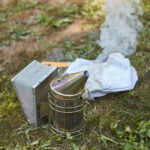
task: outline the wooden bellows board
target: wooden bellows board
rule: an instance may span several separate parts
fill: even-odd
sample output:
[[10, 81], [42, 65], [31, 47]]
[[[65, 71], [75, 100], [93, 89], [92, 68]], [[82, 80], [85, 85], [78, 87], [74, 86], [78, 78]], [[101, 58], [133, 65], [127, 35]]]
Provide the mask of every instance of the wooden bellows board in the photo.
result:
[[46, 61], [42, 61], [41, 63], [48, 66], [55, 66], [59, 68], [66, 68], [70, 65], [69, 64], [68, 62], [54, 62]]

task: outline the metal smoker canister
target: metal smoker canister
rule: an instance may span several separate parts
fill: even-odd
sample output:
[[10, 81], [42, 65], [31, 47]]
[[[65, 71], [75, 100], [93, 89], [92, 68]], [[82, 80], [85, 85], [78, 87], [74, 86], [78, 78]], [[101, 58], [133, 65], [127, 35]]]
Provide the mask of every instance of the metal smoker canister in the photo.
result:
[[83, 130], [85, 127], [85, 121], [83, 113], [83, 108], [85, 104], [85, 100], [81, 97], [84, 91], [84, 86], [88, 78], [88, 73], [86, 70], [85, 72], [81, 72], [68, 75], [62, 77], [57, 79], [53, 80], [50, 85], [50, 95], [49, 99], [50, 113], [50, 124], [52, 132], [59, 135], [64, 136], [69, 132], [72, 136], [80, 135]]

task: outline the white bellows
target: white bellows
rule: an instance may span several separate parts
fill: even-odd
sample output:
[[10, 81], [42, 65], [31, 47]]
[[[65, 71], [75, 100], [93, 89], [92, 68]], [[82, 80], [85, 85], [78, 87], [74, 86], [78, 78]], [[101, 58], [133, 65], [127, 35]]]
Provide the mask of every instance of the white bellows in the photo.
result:
[[100, 41], [98, 41], [99, 45], [103, 48], [103, 52], [97, 57], [97, 61], [105, 61], [110, 53], [117, 52], [121, 53], [125, 56], [128, 56], [132, 54], [136, 51], [137, 40], [138, 34], [142, 29], [142, 24], [138, 17], [143, 13], [142, 9], [140, 6], [140, 0], [106, 0], [106, 13], [107, 13], [104, 24], [101, 26], [101, 30]]
[[86, 91], [85, 95], [88, 95], [87, 91], [88, 93], [89, 91], [89, 98], [100, 97], [105, 95], [108, 93], [118, 92], [131, 90], [135, 88], [134, 87], [138, 79], [138, 77], [135, 68], [132, 66], [131, 65], [129, 59], [124, 57], [122, 54], [118, 53], [114, 53], [109, 55], [107, 61], [102, 63], [95, 63], [92, 61], [79, 58], [74, 61], [69, 67], [66, 72], [68, 74], [69, 74], [81, 71], [88, 70], [89, 73], [89, 77], [86, 84], [85, 89], [86, 87]]

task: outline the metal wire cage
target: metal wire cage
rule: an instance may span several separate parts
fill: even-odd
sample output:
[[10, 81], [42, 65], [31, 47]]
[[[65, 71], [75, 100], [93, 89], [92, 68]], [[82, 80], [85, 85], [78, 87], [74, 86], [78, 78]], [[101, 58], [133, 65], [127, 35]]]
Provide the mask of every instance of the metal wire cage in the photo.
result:
[[85, 119], [84, 115], [84, 111], [83, 109], [85, 105], [85, 101], [82, 97], [81, 95], [82, 95], [84, 91], [83, 90], [79, 92], [76, 94], [70, 94], [72, 95], [64, 94], [60, 93], [52, 89], [52, 81], [50, 85], [49, 101], [50, 115], [50, 124], [51, 130], [52, 132], [61, 136], [66, 136], [66, 133], [70, 133], [73, 136], [77, 136], [81, 134], [85, 127], [86, 122]]

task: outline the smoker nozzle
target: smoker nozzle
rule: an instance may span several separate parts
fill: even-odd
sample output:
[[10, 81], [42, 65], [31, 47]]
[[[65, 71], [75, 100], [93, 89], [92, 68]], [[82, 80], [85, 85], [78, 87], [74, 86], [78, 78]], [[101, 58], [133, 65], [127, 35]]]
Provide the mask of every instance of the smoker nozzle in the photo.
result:
[[89, 75], [88, 71], [84, 71], [82, 72], [81, 72], [70, 74], [65, 75], [57, 79], [52, 83], [51, 87], [53, 90], [63, 94], [75, 94], [85, 89], [84, 88], [84, 87], [87, 80], [89, 76]]

